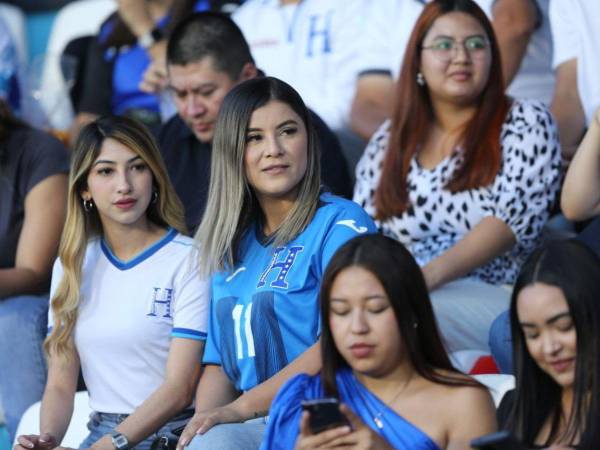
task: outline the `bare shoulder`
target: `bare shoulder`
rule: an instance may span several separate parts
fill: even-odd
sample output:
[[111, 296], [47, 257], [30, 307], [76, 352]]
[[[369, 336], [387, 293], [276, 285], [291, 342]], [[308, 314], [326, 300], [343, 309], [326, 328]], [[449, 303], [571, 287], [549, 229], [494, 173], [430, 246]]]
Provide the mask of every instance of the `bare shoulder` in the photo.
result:
[[491, 395], [486, 387], [482, 385], [472, 378], [466, 375], [441, 372], [440, 374], [456, 383], [448, 384], [432, 383], [432, 389], [435, 393], [436, 397], [444, 399], [444, 402], [439, 402], [441, 408], [440, 412], [450, 425], [459, 422], [463, 424], [470, 421], [474, 425], [479, 424], [485, 428], [491, 427], [495, 429], [495, 406]]

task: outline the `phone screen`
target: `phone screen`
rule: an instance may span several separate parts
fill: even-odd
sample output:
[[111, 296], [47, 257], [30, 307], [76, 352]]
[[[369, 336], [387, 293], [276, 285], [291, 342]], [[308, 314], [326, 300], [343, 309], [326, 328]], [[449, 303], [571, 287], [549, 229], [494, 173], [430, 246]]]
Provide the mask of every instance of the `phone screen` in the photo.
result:
[[312, 433], [317, 434], [328, 429], [343, 426], [349, 426], [350, 424], [347, 418], [340, 412], [338, 399], [333, 398], [323, 398], [319, 399], [302, 401], [302, 408], [310, 413], [309, 425]]
[[496, 433], [486, 435], [471, 441], [471, 446], [473, 449], [484, 450], [526, 450], [522, 443], [517, 440], [514, 436], [507, 431], [501, 431]]

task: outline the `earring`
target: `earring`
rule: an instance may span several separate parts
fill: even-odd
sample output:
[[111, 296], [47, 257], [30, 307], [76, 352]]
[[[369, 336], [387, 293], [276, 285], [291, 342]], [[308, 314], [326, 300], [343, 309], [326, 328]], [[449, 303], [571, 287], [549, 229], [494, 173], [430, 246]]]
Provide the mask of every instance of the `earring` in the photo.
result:
[[151, 203], [154, 204], [157, 202], [158, 198], [158, 191], [153, 191]]
[[83, 207], [86, 212], [89, 212], [93, 210], [94, 204], [92, 200], [90, 198], [89, 200], [83, 199], [82, 204], [83, 202]]
[[425, 84], [425, 79], [422, 73], [420, 72], [418, 72], [416, 76], [416, 83], [420, 86], [424, 86]]

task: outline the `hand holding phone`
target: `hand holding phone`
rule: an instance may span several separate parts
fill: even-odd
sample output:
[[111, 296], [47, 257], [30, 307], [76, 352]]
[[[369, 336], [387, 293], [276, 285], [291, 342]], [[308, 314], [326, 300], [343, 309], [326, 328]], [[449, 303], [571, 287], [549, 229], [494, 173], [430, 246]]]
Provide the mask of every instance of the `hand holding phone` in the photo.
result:
[[351, 426], [349, 420], [340, 412], [338, 399], [333, 398], [321, 398], [319, 399], [301, 401], [302, 409], [310, 413], [309, 422], [310, 430], [314, 435], [329, 429], [344, 426]]

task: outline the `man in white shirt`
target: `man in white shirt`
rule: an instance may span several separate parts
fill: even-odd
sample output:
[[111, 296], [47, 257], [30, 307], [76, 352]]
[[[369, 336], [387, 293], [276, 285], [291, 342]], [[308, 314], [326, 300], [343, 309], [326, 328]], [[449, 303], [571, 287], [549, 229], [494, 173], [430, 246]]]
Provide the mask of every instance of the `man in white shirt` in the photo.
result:
[[363, 67], [357, 43], [360, 39], [366, 13], [373, 6], [373, 2], [368, 0], [248, 0], [233, 13], [232, 18], [242, 30], [258, 67], [270, 75], [288, 82], [299, 92], [305, 102], [334, 130], [348, 128], [350, 106], [354, 93], [356, 78]]
[[600, 2], [596, 0], [552, 0], [550, 7], [550, 18], [554, 43], [553, 65], [556, 73], [556, 85], [551, 107], [553, 113], [557, 119], [563, 154], [568, 159], [572, 158], [586, 128], [593, 118], [594, 112], [600, 105], [600, 18]]

